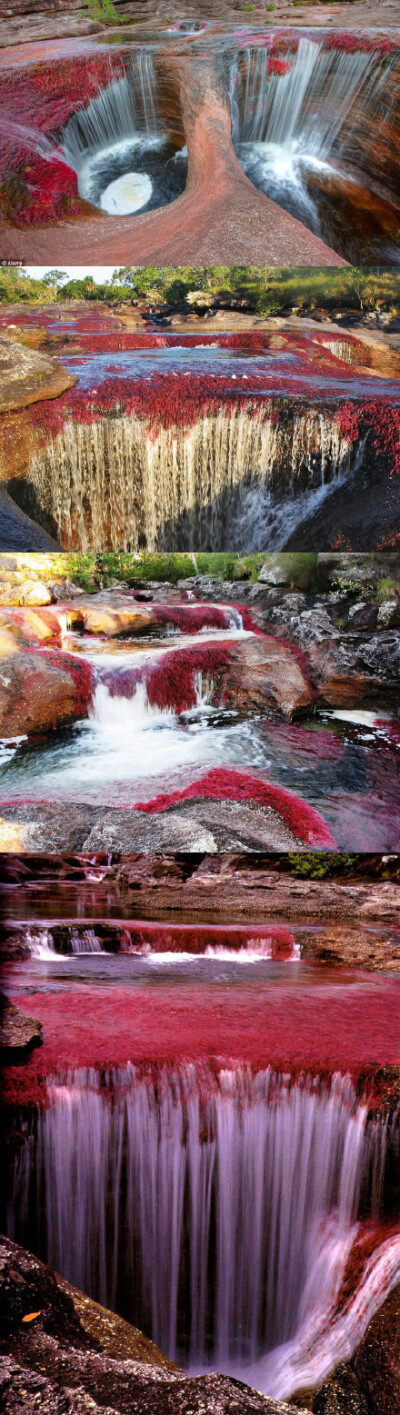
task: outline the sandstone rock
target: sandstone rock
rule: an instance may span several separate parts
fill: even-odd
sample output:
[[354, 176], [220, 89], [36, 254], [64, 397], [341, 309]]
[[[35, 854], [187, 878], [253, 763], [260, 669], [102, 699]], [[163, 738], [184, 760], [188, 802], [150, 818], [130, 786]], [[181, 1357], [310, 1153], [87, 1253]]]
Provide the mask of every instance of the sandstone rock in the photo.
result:
[[2, 588], [0, 595], [0, 603], [6, 606], [22, 606], [26, 605], [37, 606], [46, 606], [52, 602], [52, 596], [51, 592], [46, 584], [37, 580], [31, 580], [27, 579], [20, 585], [10, 585]]
[[24, 345], [16, 339], [5, 336], [3, 332], [0, 336], [0, 413], [26, 406], [37, 401], [51, 397], [56, 397], [76, 383], [76, 378], [67, 372], [59, 361]]
[[0, 997], [0, 1053], [3, 1060], [18, 1060], [20, 1056], [27, 1055], [32, 1047], [41, 1042], [42, 1024], [38, 1021], [22, 1013], [4, 997]]
[[89, 666], [82, 661], [68, 661], [70, 656], [66, 654], [52, 655], [51, 650], [34, 653], [27, 651], [3, 659], [0, 664], [0, 735], [9, 738], [30, 733], [46, 731], [55, 726], [66, 724], [86, 714], [91, 694], [91, 672]]
[[314, 693], [306, 672], [306, 667], [301, 664], [290, 646], [274, 638], [261, 636], [239, 642], [232, 651], [230, 667], [224, 677], [224, 700], [240, 708], [265, 710], [271, 707], [278, 710], [287, 720], [310, 706], [314, 700]]
[[[4, 1415], [82, 1415], [206, 1415], [289, 1415], [295, 1408], [263, 1396], [241, 1382], [216, 1374], [187, 1378], [141, 1333], [78, 1292], [37, 1259], [5, 1238], [0, 1244], [0, 1316], [3, 1334], [3, 1353], [0, 1359], [0, 1393]], [[36, 1314], [30, 1322], [24, 1324], [24, 1317]]]
[[96, 635], [103, 634], [109, 637], [116, 637], [126, 634], [146, 634], [159, 625], [157, 619], [150, 609], [137, 606], [131, 609], [117, 610], [110, 608], [95, 606], [86, 607], [82, 612], [82, 616], [85, 632]]

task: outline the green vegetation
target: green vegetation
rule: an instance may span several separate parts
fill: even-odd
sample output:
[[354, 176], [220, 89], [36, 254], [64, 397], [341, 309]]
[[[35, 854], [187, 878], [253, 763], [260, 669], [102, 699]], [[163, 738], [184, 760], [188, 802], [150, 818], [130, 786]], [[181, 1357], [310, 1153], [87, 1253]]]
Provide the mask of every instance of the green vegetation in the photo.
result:
[[[330, 316], [337, 311], [348, 313], [390, 312], [393, 316], [400, 315], [400, 272], [389, 268], [273, 268], [220, 266], [212, 267], [122, 267], [115, 271], [109, 280], [101, 284], [96, 283], [90, 270], [84, 278], [69, 280], [65, 272], [51, 269], [41, 280], [28, 276], [21, 267], [2, 266], [0, 270], [0, 303], [46, 304], [74, 300], [105, 302], [115, 305], [145, 303], [164, 306], [168, 310], [197, 304], [193, 294], [198, 292], [212, 302], [213, 298], [242, 301], [250, 311], [265, 317], [294, 313], [313, 314], [314, 310]], [[110, 4], [112, 0], [93, 0], [93, 3]]]
[[130, 14], [123, 14], [119, 12], [112, 0], [87, 0], [89, 14], [92, 19], [108, 26], [124, 24], [130, 21]]
[[317, 852], [313, 854], [295, 854], [289, 853], [287, 857], [288, 867], [293, 874], [300, 877], [318, 879], [351, 871], [357, 863], [357, 855], [326, 852], [322, 853]]
[[182, 579], [192, 577], [196, 574], [207, 574], [227, 580], [246, 578], [257, 579], [258, 573], [265, 556], [255, 554], [242, 557], [238, 554], [210, 553], [189, 554], [137, 553], [110, 552], [101, 554], [74, 554], [62, 558], [66, 561], [65, 572], [69, 578], [88, 591], [94, 591], [101, 586], [107, 587], [117, 580], [130, 584], [145, 580], [166, 582], [175, 584]]

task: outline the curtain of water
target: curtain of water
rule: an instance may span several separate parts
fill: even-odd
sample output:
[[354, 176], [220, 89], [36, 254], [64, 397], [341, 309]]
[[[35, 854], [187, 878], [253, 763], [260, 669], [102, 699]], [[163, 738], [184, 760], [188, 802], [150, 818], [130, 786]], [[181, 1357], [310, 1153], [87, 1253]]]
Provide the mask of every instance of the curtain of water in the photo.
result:
[[328, 1086], [305, 1080], [291, 1085], [268, 1071], [253, 1076], [241, 1068], [218, 1075], [191, 1067], [143, 1079], [129, 1066], [109, 1075], [102, 1087], [95, 1072], [74, 1072], [65, 1083], [49, 1085], [49, 1107], [39, 1115], [36, 1141], [30, 1136], [16, 1161], [9, 1229], [15, 1238], [31, 1237], [35, 1211], [44, 1215], [43, 1255], [68, 1279], [103, 1302], [115, 1305], [145, 1330], [172, 1356], [181, 1355], [198, 1365], [210, 1359], [237, 1369], [290, 1341], [312, 1311], [318, 1319], [335, 1294], [330, 1258], [333, 1243], [336, 1255], [335, 1283], [339, 1285], [354, 1236], [360, 1199], [370, 1212], [379, 1211], [385, 1162], [386, 1126], [367, 1123], [366, 1107], [358, 1103], [350, 1080], [336, 1076]]
[[264, 143], [305, 154], [326, 161], [357, 100], [360, 96], [371, 117], [380, 100], [383, 76], [375, 52], [328, 50], [318, 41], [301, 38], [294, 58], [287, 56], [289, 67], [286, 74], [275, 75], [268, 72], [269, 55], [267, 50], [249, 48], [233, 62], [230, 78], [232, 100], [233, 139], [235, 143]]
[[89, 154], [118, 144], [139, 134], [155, 137], [162, 133], [163, 123], [158, 111], [156, 96], [156, 85], [152, 55], [143, 50], [135, 56], [129, 73], [112, 81], [93, 98], [86, 108], [81, 108], [69, 120], [62, 133], [61, 146], [67, 161], [77, 172]]

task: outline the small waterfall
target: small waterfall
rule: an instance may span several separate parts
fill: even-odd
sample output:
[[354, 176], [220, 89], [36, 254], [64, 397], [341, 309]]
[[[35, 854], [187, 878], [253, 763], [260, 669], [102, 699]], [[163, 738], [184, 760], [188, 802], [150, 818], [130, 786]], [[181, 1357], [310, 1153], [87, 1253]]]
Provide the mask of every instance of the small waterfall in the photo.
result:
[[233, 115], [233, 137], [235, 143], [265, 143], [289, 151], [303, 152], [321, 161], [327, 161], [359, 95], [364, 89], [367, 103], [373, 101], [381, 74], [374, 51], [356, 50], [352, 52], [324, 48], [323, 42], [302, 37], [293, 58], [290, 53], [286, 56], [287, 72], [279, 75], [269, 72], [270, 57], [268, 49], [248, 49], [235, 61], [231, 72], [230, 89], [234, 96]]
[[[306, 1328], [316, 1375], [326, 1362], [325, 1325], [335, 1309], [349, 1255], [360, 1228], [359, 1214], [376, 1223], [382, 1203], [388, 1136], [386, 1122], [368, 1120], [366, 1104], [358, 1102], [350, 1079], [335, 1075], [328, 1084], [304, 1077], [294, 1082], [266, 1070], [254, 1075], [242, 1068], [215, 1073], [195, 1066], [141, 1076], [129, 1065], [101, 1078], [93, 1071], [78, 1071], [48, 1085], [49, 1102], [16, 1157], [9, 1221], [9, 1233], [19, 1241], [37, 1242], [45, 1258], [67, 1279], [102, 1302], [114, 1306], [150, 1334], [164, 1350], [197, 1368], [209, 1362], [240, 1373], [257, 1363], [258, 1387], [286, 1393], [288, 1348]], [[334, 1355], [349, 1354], [359, 1334], [344, 1308], [343, 1342], [338, 1337]], [[31, 1232], [37, 1213], [38, 1233]]]
[[149, 703], [145, 678], [135, 686], [132, 696], [113, 695], [106, 683], [98, 683], [95, 690], [90, 717], [110, 737], [121, 734], [135, 735], [159, 725], [171, 723], [175, 720], [175, 714], [172, 708], [161, 708], [154, 704]]
[[45, 928], [41, 928], [37, 932], [31, 929], [26, 929], [25, 934], [25, 940], [32, 957], [43, 960], [54, 958], [57, 956], [54, 946], [54, 941], [51, 931]]
[[151, 550], [175, 550], [177, 543], [208, 550], [270, 550], [283, 548], [290, 533], [325, 495], [352, 471], [360, 454], [356, 445], [348, 446], [332, 410], [312, 407], [305, 412], [294, 405], [289, 416], [265, 416], [237, 407], [228, 418], [224, 411], [202, 418], [189, 430], [161, 429], [154, 436], [136, 416], [116, 416], [88, 424], [67, 422], [62, 432], [31, 460], [28, 472], [44, 511], [55, 520], [63, 547], [85, 551], [101, 543], [106, 548], [133, 551], [144, 545]]
[[72, 928], [70, 936], [72, 954], [97, 953], [102, 952], [102, 946], [93, 928], [80, 931]]
[[[247, 175], [260, 189], [337, 248], [350, 259], [357, 258], [357, 208], [354, 213], [354, 230], [348, 230], [350, 207], [347, 215], [335, 217], [330, 200], [329, 173], [338, 183], [341, 174], [370, 188], [372, 179], [383, 195], [382, 183], [388, 183], [387, 196], [396, 203], [396, 188], [393, 182], [396, 160], [393, 136], [397, 129], [394, 95], [396, 91], [398, 58], [394, 53], [383, 57], [372, 47], [346, 50], [327, 46], [323, 41], [302, 36], [294, 53], [289, 48], [279, 61], [268, 48], [247, 48], [231, 63], [230, 84], [233, 141], [240, 161]], [[393, 242], [387, 241], [388, 261], [395, 261], [396, 220], [394, 211]], [[370, 138], [372, 133], [377, 141], [378, 159]], [[386, 244], [385, 232], [382, 228], [381, 239]]]
[[244, 945], [238, 948], [234, 948], [224, 944], [212, 944], [207, 946], [205, 950], [205, 956], [223, 961], [231, 961], [247, 963], [253, 961], [259, 963], [260, 959], [269, 960], [279, 960], [283, 958], [287, 961], [299, 961], [301, 957], [301, 945], [293, 939], [290, 945], [285, 941], [284, 945], [273, 937], [267, 938], [249, 937]]
[[[154, 206], [162, 205], [179, 191], [173, 190], [176, 183], [183, 189], [187, 163], [176, 164], [175, 158], [181, 153], [173, 151], [157, 100], [157, 84], [152, 55], [144, 50], [133, 56], [129, 72], [113, 79], [110, 65], [110, 83], [91, 100], [87, 107], [79, 109], [68, 121], [59, 139], [64, 159], [77, 173], [80, 197], [110, 213], [128, 214]], [[168, 196], [168, 180], [172, 193]]]

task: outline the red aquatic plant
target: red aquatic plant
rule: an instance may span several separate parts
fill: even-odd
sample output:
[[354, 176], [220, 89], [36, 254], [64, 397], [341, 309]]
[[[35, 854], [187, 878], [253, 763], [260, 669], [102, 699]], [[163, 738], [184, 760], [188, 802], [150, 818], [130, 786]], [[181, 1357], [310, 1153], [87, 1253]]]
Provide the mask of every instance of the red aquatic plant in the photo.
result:
[[210, 771], [187, 787], [168, 794], [162, 794], [152, 800], [136, 804], [133, 809], [140, 810], [151, 814], [168, 809], [190, 799], [210, 799], [254, 802], [261, 806], [273, 809], [280, 815], [294, 835], [310, 845], [336, 849], [335, 842], [327, 825], [318, 812], [306, 802], [293, 793], [246, 773], [231, 769], [217, 768]]
[[370, 401], [361, 401], [357, 404], [350, 402], [339, 407], [336, 415], [340, 429], [347, 441], [351, 444], [367, 437], [378, 459], [385, 462], [389, 476], [400, 472], [400, 408], [393, 403], [389, 403], [384, 400], [375, 399]]

